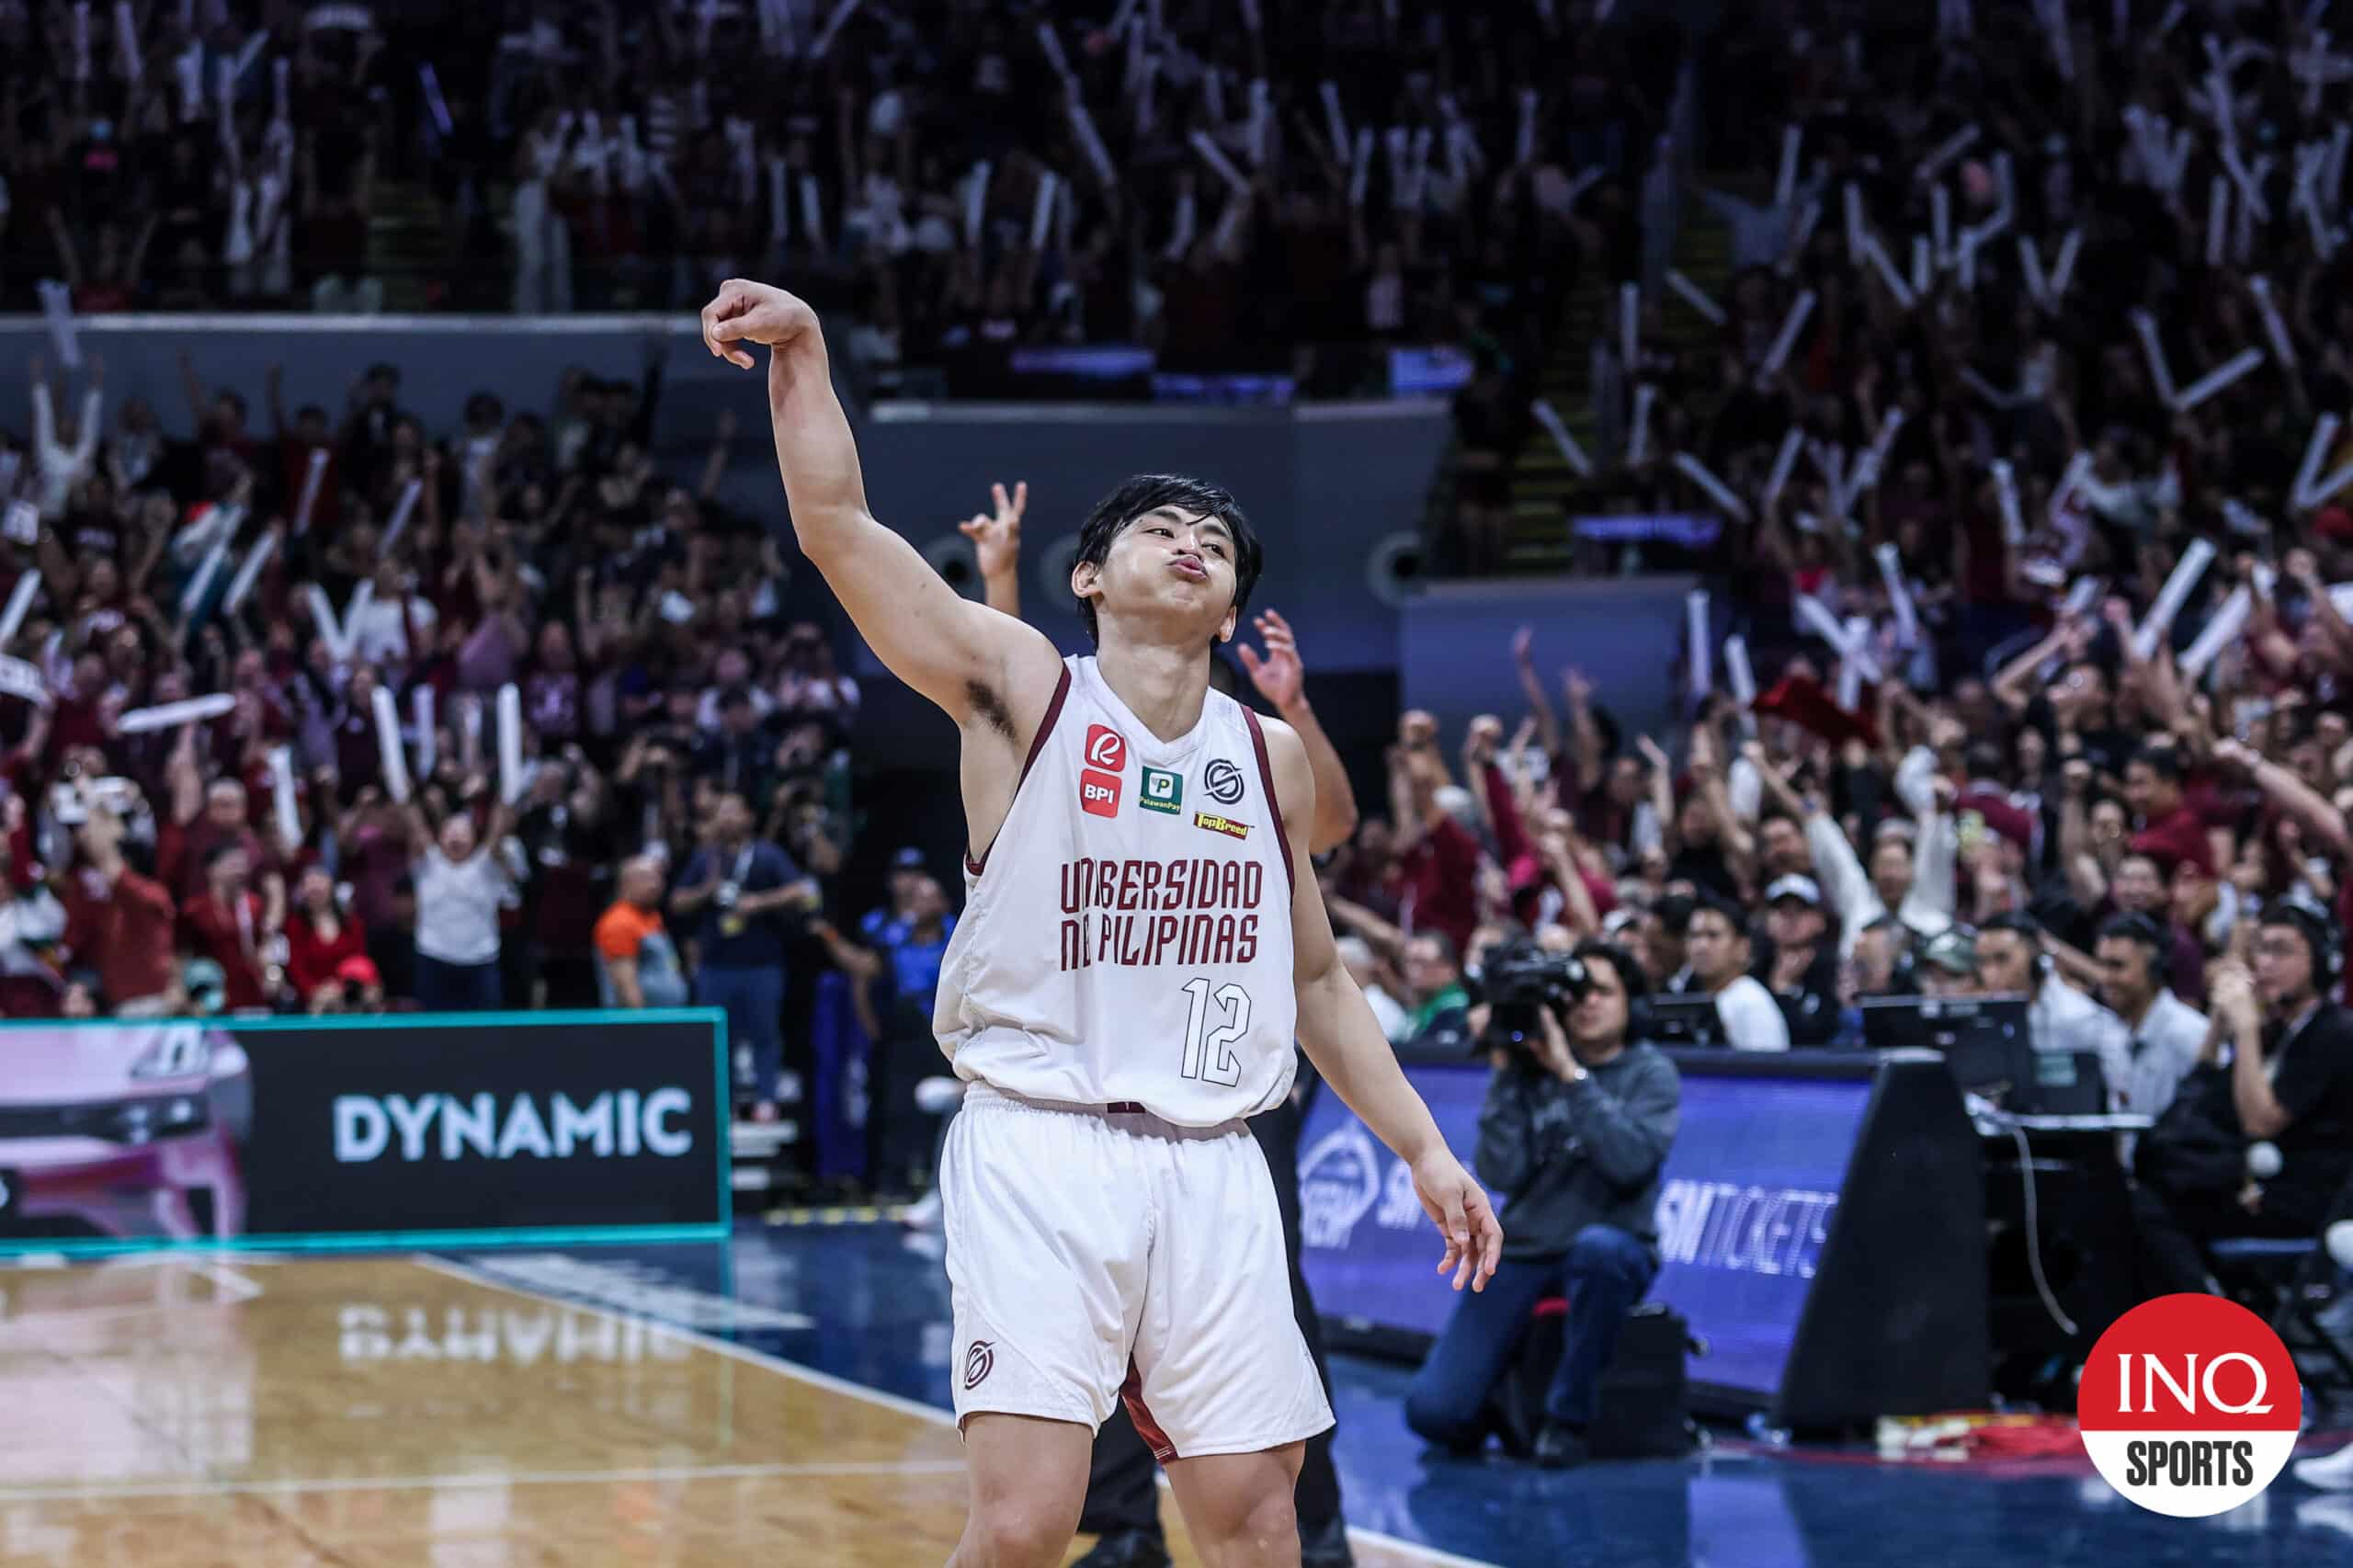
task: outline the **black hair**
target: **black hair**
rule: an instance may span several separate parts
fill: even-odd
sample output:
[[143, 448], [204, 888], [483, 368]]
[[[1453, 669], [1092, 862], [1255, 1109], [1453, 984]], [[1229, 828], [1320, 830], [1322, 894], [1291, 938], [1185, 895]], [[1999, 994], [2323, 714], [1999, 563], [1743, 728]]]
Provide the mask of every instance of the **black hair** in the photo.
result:
[[1652, 906], [1652, 912], [1668, 934], [1679, 941], [1683, 939], [1697, 906], [1692, 897], [1677, 894], [1668, 894], [1658, 899]]
[[1649, 989], [1647, 977], [1629, 951], [1621, 945], [1597, 937], [1588, 937], [1579, 942], [1573, 950], [1573, 956], [1583, 962], [1604, 961], [1611, 967], [1630, 1005], [1645, 997]]
[[2163, 779], [2178, 784], [2183, 778], [2185, 771], [2183, 760], [2178, 751], [2169, 745], [2143, 745], [2128, 759], [2128, 767], [2133, 763], [2144, 765]]
[[2097, 930], [2097, 939], [2121, 939], [2131, 941], [2149, 950], [2153, 964], [2166, 944], [2165, 932], [2156, 920], [2144, 913], [2130, 911], [2109, 916]]
[[[1233, 536], [1234, 611], [1245, 609], [1264, 562], [1261, 543], [1232, 493], [1199, 479], [1173, 474], [1145, 474], [1125, 480], [1095, 506], [1080, 528], [1075, 563], [1102, 565], [1118, 536], [1135, 519], [1162, 507], [1174, 507], [1197, 512], [1222, 522]], [[1092, 598], [1080, 598], [1079, 614], [1091, 642], [1099, 642], [1097, 614]]]
[[1977, 929], [1980, 936], [1994, 932], [2007, 932], [2018, 935], [2031, 948], [2039, 950], [2042, 937], [2042, 927], [2031, 915], [2014, 911], [1996, 915], [1980, 923]]
[[1754, 942], [1755, 936], [1743, 910], [1727, 900], [1710, 894], [1703, 894], [1692, 900], [1689, 914], [1686, 918], [1684, 927], [1687, 937], [1692, 920], [1703, 913], [1712, 913], [1722, 917], [1729, 926], [1735, 939]]
[[2325, 914], [2293, 899], [2282, 899], [2266, 903], [2256, 922], [2259, 927], [2283, 926], [2296, 930], [2306, 943], [2311, 960], [2311, 984], [2315, 991], [2325, 990], [2334, 976], [2336, 946], [2339, 939], [2331, 919]]
[[1443, 931], [1433, 927], [1414, 931], [1408, 940], [1422, 940], [1431, 942], [1440, 951], [1444, 963], [1460, 970], [1461, 957], [1451, 938]]

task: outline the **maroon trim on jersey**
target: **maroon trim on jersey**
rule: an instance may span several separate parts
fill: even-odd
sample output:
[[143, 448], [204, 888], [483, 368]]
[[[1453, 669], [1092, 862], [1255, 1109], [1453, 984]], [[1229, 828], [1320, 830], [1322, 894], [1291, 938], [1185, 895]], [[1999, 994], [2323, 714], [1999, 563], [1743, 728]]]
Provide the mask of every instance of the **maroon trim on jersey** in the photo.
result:
[[1165, 1464], [1180, 1457], [1164, 1430], [1154, 1417], [1142, 1399], [1141, 1373], [1131, 1357], [1127, 1376], [1120, 1391], [1137, 1433], [1153, 1451], [1156, 1460]]
[[1263, 789], [1276, 830], [1290, 888], [1294, 897], [1296, 893], [1296, 869], [1273, 778], [1263, 729], [1256, 710], [1245, 705], [1241, 706], [1250, 732]]
[[[1071, 683], [1070, 670], [1065, 665], [1024, 761], [1014, 796], [1008, 803], [1007, 817], [1009, 821], [1013, 801], [1017, 801], [1019, 792], [1044, 746], [1063, 710]], [[968, 848], [965, 862], [968, 872], [976, 878], [983, 873], [988, 858], [986, 850], [976, 860]], [[1004, 827], [1002, 823], [997, 834], [1000, 837]]]

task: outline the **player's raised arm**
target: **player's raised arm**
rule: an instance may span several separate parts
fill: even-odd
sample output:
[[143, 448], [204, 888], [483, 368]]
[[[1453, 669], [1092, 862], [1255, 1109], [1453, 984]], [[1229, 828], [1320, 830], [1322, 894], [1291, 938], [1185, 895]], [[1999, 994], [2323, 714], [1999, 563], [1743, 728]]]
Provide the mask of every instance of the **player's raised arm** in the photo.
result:
[[1407, 1079], [1368, 1003], [1339, 957], [1308, 853], [1315, 810], [1315, 780], [1309, 756], [1299, 736], [1280, 721], [1264, 721], [1267, 754], [1295, 878], [1292, 917], [1298, 1039], [1326, 1083], [1375, 1135], [1409, 1164], [1417, 1196], [1445, 1242], [1438, 1271], [1450, 1275], [1454, 1289], [1482, 1290], [1501, 1261], [1503, 1233], [1486, 1192], [1451, 1153], [1426, 1105]]
[[768, 392], [778, 457], [796, 536], [870, 646], [892, 672], [960, 721], [1006, 689], [1009, 665], [1034, 663], [1050, 687], [1058, 654], [1040, 632], [958, 596], [905, 540], [870, 515], [853, 433], [831, 383], [828, 356], [816, 316], [805, 301], [773, 286], [731, 278], [701, 312], [702, 335], [710, 352], [744, 369], [756, 367], [751, 345], [769, 346]]

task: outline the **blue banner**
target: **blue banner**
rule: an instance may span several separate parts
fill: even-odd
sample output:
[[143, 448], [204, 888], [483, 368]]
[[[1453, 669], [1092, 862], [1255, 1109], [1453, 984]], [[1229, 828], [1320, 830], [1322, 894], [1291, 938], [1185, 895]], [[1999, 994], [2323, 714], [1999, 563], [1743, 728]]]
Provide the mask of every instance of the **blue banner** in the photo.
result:
[[[1682, 1312], [1711, 1349], [1697, 1375], [1712, 1383], [1768, 1395], [1778, 1389], [1832, 1223], [1872, 1086], [1868, 1077], [1831, 1081], [1710, 1074], [1683, 1062], [1682, 1128], [1665, 1166], [1657, 1219], [1662, 1267], [1650, 1295]], [[1333, 1094], [1324, 1093], [1310, 1108], [1300, 1146], [1302, 1267], [1324, 1314], [1434, 1335], [1453, 1310], [1454, 1293], [1433, 1273], [1439, 1244], [1414, 1194], [1408, 1171]], [[1470, 1157], [1489, 1074], [1484, 1065], [1408, 1065], [1407, 1074], [1457, 1153]], [[1508, 1233], [1508, 1204], [1498, 1204]]]

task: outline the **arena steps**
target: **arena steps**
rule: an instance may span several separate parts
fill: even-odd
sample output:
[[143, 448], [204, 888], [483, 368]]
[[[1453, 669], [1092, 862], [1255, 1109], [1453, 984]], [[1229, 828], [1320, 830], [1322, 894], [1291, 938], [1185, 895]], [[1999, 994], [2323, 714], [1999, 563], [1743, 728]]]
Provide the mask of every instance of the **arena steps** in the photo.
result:
[[[1513, 498], [1514, 521], [1506, 558], [1513, 572], [1562, 571], [1573, 554], [1565, 522], [1570, 506], [1581, 496], [1598, 498], [1607, 481], [1579, 479], [1540, 426], [1531, 426], [1515, 467]], [[1565, 301], [1542, 388], [1572, 435], [1598, 465], [1604, 459], [1592, 372], [1596, 338], [1617, 330], [1617, 290], [1609, 280], [1588, 275], [1581, 278]], [[1732, 274], [1729, 229], [1715, 215], [1694, 203], [1686, 205], [1672, 263], [1711, 298], [1721, 301], [1728, 291]], [[1690, 362], [1715, 345], [1717, 329], [1679, 300], [1669, 296], [1664, 314], [1663, 334], [1677, 358]], [[1706, 385], [1713, 375], [1705, 373], [1693, 378]]]
[[369, 222], [369, 267], [384, 283], [384, 310], [392, 313], [422, 312], [442, 308], [441, 289], [449, 245], [447, 222], [440, 201], [419, 181], [378, 181], [373, 189]]

